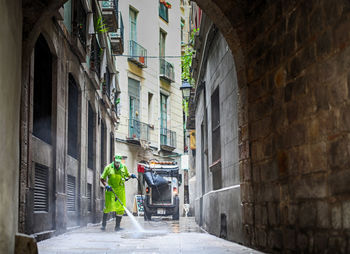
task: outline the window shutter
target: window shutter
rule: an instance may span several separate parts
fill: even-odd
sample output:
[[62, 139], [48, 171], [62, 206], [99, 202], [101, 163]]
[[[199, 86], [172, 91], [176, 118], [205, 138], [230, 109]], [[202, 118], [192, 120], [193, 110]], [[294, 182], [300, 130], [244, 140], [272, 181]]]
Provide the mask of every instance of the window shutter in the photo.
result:
[[49, 190], [48, 187], [49, 173], [49, 168], [45, 166], [39, 164], [35, 164], [35, 175], [34, 196], [34, 211], [37, 212], [48, 212], [48, 194]]
[[68, 175], [67, 180], [67, 210], [70, 211], [76, 211], [76, 180], [74, 176], [72, 176]]

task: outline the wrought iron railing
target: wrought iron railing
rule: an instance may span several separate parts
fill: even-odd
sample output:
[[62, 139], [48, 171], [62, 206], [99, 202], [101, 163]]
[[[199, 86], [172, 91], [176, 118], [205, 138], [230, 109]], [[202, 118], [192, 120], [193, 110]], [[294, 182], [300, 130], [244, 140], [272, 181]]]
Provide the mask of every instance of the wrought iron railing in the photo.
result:
[[112, 46], [113, 49], [115, 49], [115, 53], [120, 54], [122, 54], [124, 51], [124, 26], [121, 12], [119, 12], [118, 15], [118, 28], [117, 32], [110, 32], [109, 35], [111, 39], [111, 43], [118, 43], [118, 45], [116, 47]]
[[174, 66], [172, 64], [161, 58], [160, 61], [160, 75], [161, 77], [166, 79], [172, 82], [174, 82], [175, 78], [174, 70]]
[[102, 8], [105, 9], [103, 8], [108, 9], [114, 9], [117, 14], [119, 11], [118, 4], [118, 0], [108, 0], [106, 1], [101, 1], [102, 3]]
[[129, 137], [130, 139], [139, 140], [144, 140], [149, 141], [149, 125], [145, 123], [139, 121], [135, 119], [129, 119]]
[[115, 8], [114, 5], [114, 1], [112, 0], [108, 0], [110, 1], [102, 1], [102, 8], [105, 9], [110, 9]]
[[122, 45], [124, 45], [124, 26], [123, 22], [122, 13], [120, 12], [118, 12], [118, 28], [117, 35], [118, 33], [120, 37], [122, 42]]
[[[116, 29], [118, 28], [116, 22], [118, 22], [118, 15], [119, 11], [118, 4], [118, 0], [111, 0], [107, 1], [101, 1], [101, 7], [102, 11], [106, 11], [105, 14], [108, 15], [104, 17], [103, 22], [108, 26], [106, 27], [110, 32], [114, 31], [118, 31]], [[115, 17], [111, 17], [111, 13], [113, 16]]]
[[98, 76], [99, 77], [100, 77], [101, 69], [100, 71], [101, 65], [101, 59], [102, 49], [101, 49], [97, 40], [97, 37], [95, 36], [92, 41], [91, 49], [90, 62], [90, 68], [94, 71], [95, 71]]
[[129, 43], [129, 60], [133, 61], [140, 65], [140, 66], [145, 67], [147, 66], [147, 50], [133, 40], [130, 40]]
[[163, 145], [171, 147], [176, 148], [176, 132], [170, 130], [165, 128], [161, 128], [160, 133], [160, 144]]

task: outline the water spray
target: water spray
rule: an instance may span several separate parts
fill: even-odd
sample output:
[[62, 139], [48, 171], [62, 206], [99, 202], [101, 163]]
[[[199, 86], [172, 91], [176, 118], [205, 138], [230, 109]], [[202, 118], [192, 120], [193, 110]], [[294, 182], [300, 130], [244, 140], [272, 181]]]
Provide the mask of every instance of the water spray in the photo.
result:
[[125, 211], [132, 221], [132, 222], [137, 229], [141, 232], [145, 232], [145, 231], [140, 224], [135, 218], [133, 215], [122, 202], [118, 197], [112, 188], [108, 191], [110, 191], [114, 194], [115, 198], [115, 201], [117, 201], [124, 207]]

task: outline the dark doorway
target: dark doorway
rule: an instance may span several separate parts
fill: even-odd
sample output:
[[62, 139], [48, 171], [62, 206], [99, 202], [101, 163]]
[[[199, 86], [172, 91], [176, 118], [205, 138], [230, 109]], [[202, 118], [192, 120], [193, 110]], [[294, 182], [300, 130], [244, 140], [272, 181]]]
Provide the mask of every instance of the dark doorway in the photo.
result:
[[77, 160], [78, 156], [78, 89], [75, 80], [71, 74], [69, 74], [69, 82], [68, 103], [68, 154]]
[[101, 123], [101, 145], [100, 149], [101, 157], [100, 155], [101, 161], [101, 169], [100, 171], [102, 175], [102, 173], [106, 163], [106, 126], [104, 122], [102, 120]]
[[93, 169], [94, 169], [94, 135], [95, 117], [94, 112], [90, 103], [88, 105], [88, 168]]
[[34, 101], [33, 114], [33, 133], [36, 137], [49, 144], [52, 144], [51, 129], [52, 107], [51, 103], [52, 99], [52, 56], [49, 48], [43, 36], [40, 35], [35, 45], [34, 60], [34, 96], [33, 103]]
[[220, 238], [227, 239], [227, 219], [226, 214], [222, 213], [221, 216], [220, 234]]
[[114, 135], [112, 131], [110, 134], [110, 159], [109, 163], [113, 162], [114, 156]]
[[44, 35], [40, 34], [35, 44], [33, 57], [34, 63], [30, 68], [34, 68], [33, 93], [33, 136], [31, 153], [32, 161], [31, 173], [33, 177], [30, 179], [29, 192], [31, 197], [26, 200], [27, 209], [26, 232], [30, 234], [52, 230], [55, 228], [54, 218], [55, 204], [54, 193], [55, 195], [54, 180], [55, 178], [53, 156], [45, 157], [43, 151], [54, 154], [54, 146], [53, 123], [52, 119], [53, 113], [53, 106], [52, 102], [53, 94], [53, 81], [54, 59]]

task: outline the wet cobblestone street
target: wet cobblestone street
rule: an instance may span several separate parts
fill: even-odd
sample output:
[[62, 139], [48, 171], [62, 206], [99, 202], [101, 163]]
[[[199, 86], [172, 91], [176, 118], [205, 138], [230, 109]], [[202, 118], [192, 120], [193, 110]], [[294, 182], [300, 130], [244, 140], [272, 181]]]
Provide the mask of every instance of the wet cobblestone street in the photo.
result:
[[114, 232], [114, 220], [108, 222], [106, 231], [100, 231], [100, 224], [90, 225], [38, 243], [39, 253], [44, 254], [93, 253], [158, 253], [259, 253], [246, 247], [227, 241], [206, 233], [197, 226], [193, 217], [187, 218], [181, 218], [179, 222], [165, 219], [155, 218], [151, 221], [144, 222], [143, 218], [136, 218], [144, 228], [145, 232], [141, 233], [136, 230], [128, 217], [123, 217], [121, 225], [124, 230], [118, 232]]

